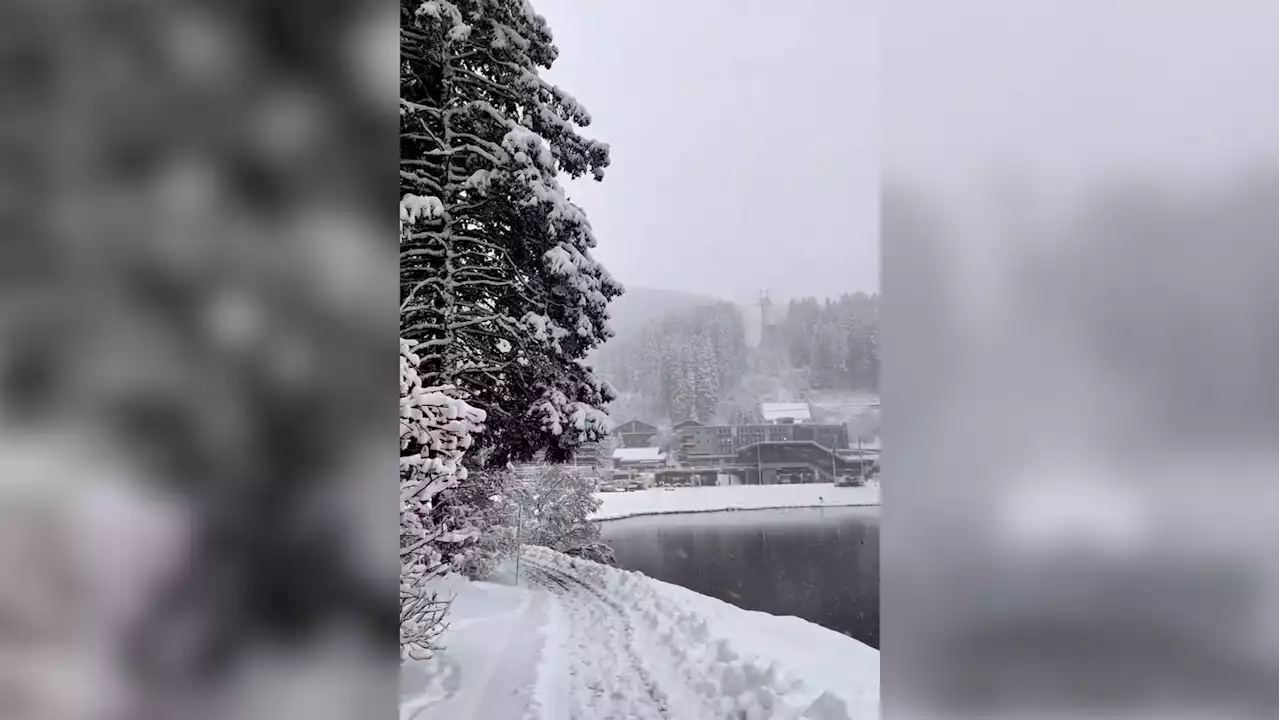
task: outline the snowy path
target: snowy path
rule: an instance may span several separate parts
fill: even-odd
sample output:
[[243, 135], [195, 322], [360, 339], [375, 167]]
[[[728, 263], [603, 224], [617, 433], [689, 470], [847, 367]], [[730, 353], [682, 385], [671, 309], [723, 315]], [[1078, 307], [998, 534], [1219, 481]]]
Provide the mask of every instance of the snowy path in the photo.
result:
[[856, 641], [799, 619], [752, 612], [631, 572], [579, 560], [541, 548], [525, 547], [521, 557], [521, 588], [480, 582], [457, 585], [452, 626], [444, 638], [447, 648], [432, 665], [408, 666], [402, 673], [401, 720], [805, 720], [858, 720], [879, 717], [879, 652]]
[[617, 719], [654, 720], [669, 720], [665, 696], [651, 679], [647, 667], [635, 650], [635, 630], [622, 608], [580, 578], [526, 556], [529, 577], [549, 593], [564, 608], [567, 625], [565, 636], [567, 667], [543, 667], [554, 673], [566, 673], [568, 678], [568, 706], [566, 715], [569, 720]]
[[[547, 695], [558, 694], [568, 699], [563, 713], [547, 705], [537, 720], [565, 720], [623, 718], [678, 720], [849, 720], [878, 717], [878, 652], [861, 643], [798, 619], [750, 612], [635, 573], [570, 558], [541, 548], [526, 548], [523, 556], [526, 567], [564, 612], [565, 626], [548, 636], [565, 638], [561, 647], [552, 646], [540, 667], [539, 681]], [[567, 671], [567, 688], [559, 683]]]
[[532, 693], [536, 679], [536, 659], [541, 641], [537, 631], [548, 616], [550, 597], [545, 593], [528, 593], [521, 589], [486, 583], [466, 583], [445, 590], [450, 594], [457, 593], [446, 633], [448, 646], [434, 662], [409, 664], [401, 669], [402, 694], [400, 715], [402, 720], [433, 720], [437, 718], [520, 718], [533, 701]]

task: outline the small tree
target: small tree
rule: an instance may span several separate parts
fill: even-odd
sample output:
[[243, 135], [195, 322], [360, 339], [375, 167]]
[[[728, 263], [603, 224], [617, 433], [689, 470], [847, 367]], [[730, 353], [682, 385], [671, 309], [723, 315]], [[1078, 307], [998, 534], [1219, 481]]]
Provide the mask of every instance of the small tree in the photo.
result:
[[533, 480], [515, 485], [509, 496], [520, 516], [521, 539], [524, 544], [542, 546], [570, 555], [607, 564], [614, 563], [612, 548], [600, 541], [599, 525], [589, 519], [602, 503], [596, 495], [596, 480], [573, 468], [561, 466], [553, 466]]
[[434, 512], [438, 495], [466, 479], [466, 470], [460, 462], [472, 441], [472, 433], [481, 429], [485, 417], [483, 412], [451, 396], [449, 387], [423, 387], [416, 371], [418, 359], [411, 350], [411, 342], [400, 340], [400, 558], [401, 562], [400, 607], [400, 638], [401, 660], [429, 658], [436, 648], [436, 638], [444, 630], [449, 601], [431, 589], [429, 581], [442, 576], [448, 570], [441, 553], [441, 545], [461, 540], [446, 523], [439, 522]]

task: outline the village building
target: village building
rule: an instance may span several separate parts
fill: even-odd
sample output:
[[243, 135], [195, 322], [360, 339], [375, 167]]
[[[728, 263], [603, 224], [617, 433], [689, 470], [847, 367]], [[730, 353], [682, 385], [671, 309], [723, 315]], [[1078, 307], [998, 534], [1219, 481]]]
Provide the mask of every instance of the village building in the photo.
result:
[[611, 457], [613, 466], [610, 475], [612, 479], [616, 480], [622, 478], [635, 478], [643, 474], [652, 474], [658, 470], [667, 466], [668, 453], [662, 452], [661, 448], [651, 446], [638, 448], [619, 447], [614, 450]]
[[682, 465], [676, 468], [666, 468], [654, 471], [656, 483], [663, 485], [713, 485], [829, 483], [864, 479], [875, 472], [875, 460], [869, 457], [849, 456], [810, 440], [759, 441], [743, 447], [714, 465]]
[[578, 468], [588, 469], [594, 472], [599, 470], [609, 463], [609, 453], [602, 442], [586, 442], [578, 446], [568, 464]]
[[781, 424], [808, 423], [813, 422], [811, 406], [805, 402], [766, 402], [761, 404], [761, 416], [766, 424]]
[[652, 447], [656, 445], [655, 441], [659, 433], [659, 429], [655, 426], [636, 420], [632, 420], [616, 427], [612, 434], [618, 441], [621, 448], [639, 448]]
[[805, 423], [801, 424], [703, 425], [684, 427], [676, 430], [675, 455], [682, 465], [712, 465], [729, 461], [743, 448], [761, 442], [811, 442], [833, 450], [843, 450], [849, 447], [848, 429], [843, 425]]

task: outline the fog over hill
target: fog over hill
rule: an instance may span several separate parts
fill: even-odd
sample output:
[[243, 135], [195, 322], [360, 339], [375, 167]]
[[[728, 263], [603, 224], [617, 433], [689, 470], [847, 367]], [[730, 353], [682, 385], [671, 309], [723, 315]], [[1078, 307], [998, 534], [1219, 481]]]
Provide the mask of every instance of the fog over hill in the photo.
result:
[[674, 313], [716, 303], [718, 299], [682, 291], [652, 288], [628, 285], [625, 292], [609, 304], [610, 325], [619, 339], [634, 334], [647, 325]]
[[[708, 306], [725, 301], [721, 299], [688, 292], [628, 285], [625, 293], [609, 304], [610, 326], [615, 331], [615, 337], [611, 342], [624, 342], [639, 335], [644, 328], [669, 316], [695, 308]], [[758, 312], [756, 308], [738, 306], [742, 314], [748, 345], [754, 345], [758, 336]]]
[[861, 418], [875, 401], [879, 375], [878, 330], [878, 297], [856, 292], [829, 299], [806, 298], [773, 305], [769, 337], [761, 338], [761, 309], [688, 292], [635, 287], [611, 304], [611, 322], [617, 334], [594, 351], [589, 364], [618, 394], [605, 411], [618, 423], [637, 418], [662, 428], [687, 419], [714, 423], [747, 424], [758, 421], [761, 402], [813, 401], [828, 422], [847, 423]]

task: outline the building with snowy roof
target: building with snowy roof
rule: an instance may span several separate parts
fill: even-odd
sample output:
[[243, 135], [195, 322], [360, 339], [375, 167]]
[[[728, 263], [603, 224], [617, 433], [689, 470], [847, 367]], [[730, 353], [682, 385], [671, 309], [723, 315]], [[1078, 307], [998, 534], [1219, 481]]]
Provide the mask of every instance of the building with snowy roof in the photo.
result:
[[618, 447], [613, 452], [613, 467], [619, 469], [631, 469], [644, 468], [644, 466], [659, 466], [667, 463], [667, 454], [659, 447]]
[[766, 402], [761, 404], [761, 416], [766, 424], [805, 423], [812, 422], [812, 410], [807, 402]]
[[775, 423], [773, 424], [688, 426], [675, 431], [677, 440], [674, 447], [678, 460], [687, 467], [728, 462], [743, 448], [761, 442], [811, 442], [833, 450], [843, 450], [850, 446], [847, 426], [834, 424], [794, 423]]
[[654, 438], [659, 434], [659, 429], [653, 425], [637, 420], [632, 420], [615, 427], [612, 434], [624, 448], [646, 448], [652, 446]]
[[611, 457], [613, 466], [611, 477], [615, 479], [622, 477], [633, 478], [642, 473], [650, 473], [667, 466], [667, 454], [657, 447], [649, 447], [635, 448], [619, 447], [614, 450]]

